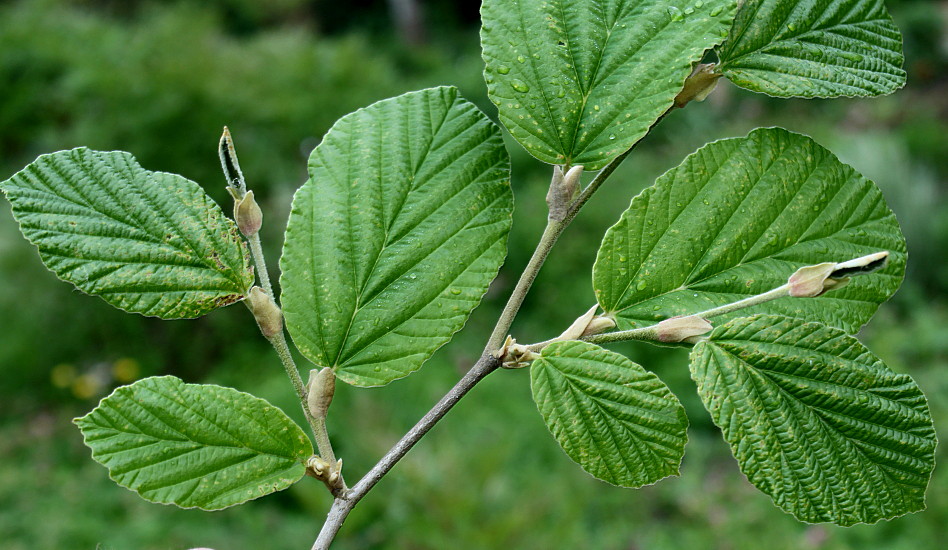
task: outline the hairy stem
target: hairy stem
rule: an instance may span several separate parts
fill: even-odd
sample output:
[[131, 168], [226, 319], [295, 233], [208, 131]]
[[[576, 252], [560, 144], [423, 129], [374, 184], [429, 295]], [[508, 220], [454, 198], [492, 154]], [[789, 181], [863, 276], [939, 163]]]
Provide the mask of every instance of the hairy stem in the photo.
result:
[[[772, 290], [734, 302], [693, 314], [697, 317], [708, 319], [765, 303], [788, 295], [789, 285], [785, 284]], [[582, 340], [598, 344], [635, 340], [647, 340], [656, 341], [658, 337], [657, 324], [651, 326], [628, 330], [587, 336], [582, 338]], [[531, 351], [538, 351], [551, 341], [528, 346]]]
[[509, 298], [494, 328], [483, 353], [491, 353], [500, 348], [521, 306], [539, 271], [568, 222], [563, 222], [549, 219], [537, 246]]
[[[320, 457], [332, 465], [337, 462], [329, 438], [324, 417], [317, 418], [312, 415], [308, 407], [307, 390], [290, 351], [284, 332], [282, 329], [272, 336], [265, 336], [277, 353], [292, 384], [300, 400], [304, 414], [313, 432]], [[227, 180], [229, 190], [236, 202], [247, 194], [247, 185], [240, 167], [232, 137], [225, 125], [218, 149], [222, 169]], [[272, 286], [259, 234], [257, 230], [252, 234], [245, 237], [248, 243], [253, 263], [262, 288], [268, 297], [276, 304], [276, 299]], [[340, 484], [343, 491], [346, 487], [343, 480]]]
[[[328, 434], [324, 417], [317, 418], [312, 415], [307, 404], [307, 390], [293, 358], [283, 330], [271, 337], [267, 338], [279, 356], [287, 374], [296, 391], [306, 418], [313, 432], [319, 456], [331, 464], [337, 462]], [[271, 299], [275, 299], [260, 241], [259, 234], [255, 234], [247, 239], [250, 245], [251, 254], [263, 289]]]

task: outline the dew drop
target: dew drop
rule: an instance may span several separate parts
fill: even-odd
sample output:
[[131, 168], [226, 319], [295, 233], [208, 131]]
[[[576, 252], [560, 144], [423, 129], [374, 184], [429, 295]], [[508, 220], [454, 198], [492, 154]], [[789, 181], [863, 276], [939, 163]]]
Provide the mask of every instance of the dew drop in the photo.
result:
[[719, 15], [720, 15], [723, 10], [723, 6], [718, 6], [714, 8], [710, 11], [710, 16], [715, 17]]
[[616, 138], [617, 137], [613, 134], [612, 134], [610, 135], [609, 136], [609, 140], [615, 140]]
[[674, 6], [667, 7], [667, 11], [671, 17], [671, 21], [680, 21], [684, 19], [684, 17], [680, 9]]
[[600, 106], [598, 105], [594, 105], [594, 108], [593, 106], [594, 111], [598, 111], [600, 110]]
[[498, 73], [504, 75], [509, 73], [510, 72], [510, 68], [506, 66], [499, 66], [497, 70]]
[[525, 57], [522, 55], [518, 55], [517, 60], [520, 63], [524, 63], [525, 61]]
[[518, 92], [525, 93], [529, 91], [530, 89], [529, 85], [524, 82], [520, 80], [513, 79], [510, 84], [513, 89]]
[[695, 11], [693, 7], [687, 7], [683, 10], [685, 15], [689, 15], [693, 13]]
[[863, 56], [855, 53], [846, 52], [840, 54], [841, 57], [847, 60], [855, 62], [860, 62], [863, 60]]
[[796, 29], [795, 25], [791, 23], [787, 25], [787, 29], [792, 32], [794, 32]]
[[637, 290], [644, 290], [647, 286], [647, 284], [645, 280], [641, 281], [636, 285]]
[[700, 9], [704, 4], [702, 0], [697, 0], [699, 1], [695, 2], [694, 6], [696, 9]]
[[452, 295], [460, 295], [461, 293], [460, 289], [452, 288], [450, 291]]

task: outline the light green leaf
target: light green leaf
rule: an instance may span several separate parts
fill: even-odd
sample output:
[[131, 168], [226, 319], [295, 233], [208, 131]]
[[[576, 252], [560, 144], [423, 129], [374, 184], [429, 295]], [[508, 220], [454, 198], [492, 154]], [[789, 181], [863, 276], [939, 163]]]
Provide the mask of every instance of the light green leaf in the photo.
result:
[[83, 147], [42, 156], [6, 181], [0, 182], [0, 187], [12, 204], [13, 213], [25, 237], [38, 247], [42, 260], [57, 276], [123, 310], [167, 319], [192, 318], [242, 299], [254, 281], [247, 251], [234, 224], [196, 183], [174, 174], [144, 170], [129, 153], [92, 151]]
[[460, 328], [480, 300], [505, 257], [507, 234], [511, 225], [512, 195], [509, 184], [509, 162], [498, 127], [450, 87], [414, 92], [376, 103], [340, 119], [312, 154], [309, 165], [310, 177], [294, 197], [281, 264], [282, 303], [288, 329], [300, 351], [316, 365], [333, 367], [341, 380], [360, 386], [382, 385], [415, 371]]
[[638, 487], [652, 483], [671, 475], [677, 475], [687, 439], [688, 422], [682, 405], [661, 380], [624, 356], [582, 341], [565, 341], [549, 344], [531, 366], [531, 382], [534, 400], [549, 429], [567, 454], [590, 474], [601, 480], [624, 487]]
[[233, 389], [212, 385], [186, 384], [178, 378], [166, 376], [147, 378], [117, 389], [86, 416], [75, 420], [95, 460], [107, 467], [113, 481], [138, 493], [146, 500], [183, 507], [216, 510], [239, 504], [289, 487], [305, 474], [305, 462], [313, 453], [311, 444], [301, 429], [281, 411], [263, 400]]
[[670, 107], [694, 64], [700, 60], [704, 52], [719, 43], [727, 33], [736, 12], [735, 0], [674, 0], [670, 2], [653, 0], [484, 0], [481, 10], [483, 23], [481, 38], [489, 98], [498, 108], [500, 119], [510, 132], [536, 159], [555, 164], [585, 165], [588, 170], [599, 169], [642, 138], [653, 123]]
[[883, 0], [746, 0], [742, 5], [728, 37], [719, 49], [720, 66], [718, 70], [740, 87], [778, 97], [805, 97], [874, 96], [888, 94], [904, 86], [906, 74], [902, 69], [903, 60], [901, 35], [885, 8]]
[[831, 522], [846, 526], [858, 523], [870, 523], [924, 509], [924, 494], [934, 466], [935, 432], [925, 396], [909, 376], [893, 372], [854, 338], [837, 329], [779, 316], [760, 315], [734, 320], [713, 330], [710, 339], [695, 346], [691, 354], [691, 370], [701, 399], [727, 440], [744, 474], [759, 489], [772, 497], [776, 505], [805, 522]]
[[850, 285], [817, 298], [781, 298], [723, 318], [756, 313], [774, 313], [820, 322], [855, 332], [872, 316], [876, 309], [898, 289], [904, 273], [907, 250], [897, 222], [877, 187], [808, 137], [775, 128], [755, 130], [745, 138], [726, 139], [705, 146], [658, 179], [656, 184], [636, 197], [618, 223], [607, 231], [594, 266], [594, 286], [600, 305], [625, 330], [677, 315], [696, 313], [781, 287], [799, 267], [825, 262], [844, 261], [884, 250], [890, 251], [888, 267], [853, 279]]

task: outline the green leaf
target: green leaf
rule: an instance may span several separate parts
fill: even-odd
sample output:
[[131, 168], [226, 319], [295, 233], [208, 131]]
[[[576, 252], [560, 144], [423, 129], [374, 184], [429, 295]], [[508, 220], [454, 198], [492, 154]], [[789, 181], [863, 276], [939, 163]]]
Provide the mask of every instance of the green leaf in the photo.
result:
[[901, 67], [903, 62], [901, 35], [885, 8], [883, 0], [747, 0], [742, 5], [728, 37], [719, 49], [719, 71], [735, 84], [749, 90], [779, 97], [805, 97], [874, 96], [888, 94], [904, 86], [906, 76]]
[[934, 466], [935, 433], [927, 400], [908, 375], [894, 373], [854, 338], [837, 329], [779, 316], [760, 315], [737, 319], [715, 329], [708, 340], [695, 346], [691, 354], [691, 370], [701, 399], [728, 442], [745, 476], [759, 489], [772, 497], [776, 505], [805, 522], [831, 522], [845, 526], [882, 520], [924, 509], [924, 494]]
[[485, 292], [504, 259], [512, 209], [508, 159], [499, 129], [453, 88], [444, 87], [410, 93], [372, 105], [340, 119], [313, 152], [309, 164], [310, 178], [294, 197], [281, 264], [282, 303], [288, 329], [300, 351], [316, 365], [333, 367], [341, 380], [360, 386], [382, 385], [412, 373], [460, 328]]
[[565, 341], [549, 344], [531, 366], [531, 382], [534, 400], [549, 429], [567, 454], [590, 474], [601, 480], [624, 487], [638, 487], [652, 483], [671, 475], [677, 475], [687, 439], [688, 422], [682, 405], [661, 380], [624, 356], [582, 341]]
[[289, 487], [305, 474], [305, 462], [313, 453], [311, 444], [301, 429], [281, 411], [263, 400], [233, 389], [212, 385], [186, 384], [178, 378], [166, 376], [147, 378], [117, 389], [86, 416], [75, 420], [94, 459], [108, 468], [112, 479], [119, 484], [137, 492], [146, 500], [188, 508], [216, 510], [239, 504]]
[[700, 60], [704, 52], [719, 43], [727, 33], [736, 12], [735, 0], [678, 1], [641, 0], [484, 0], [481, 10], [483, 23], [481, 38], [489, 98], [498, 108], [500, 119], [510, 132], [534, 157], [552, 164], [584, 165], [587, 170], [599, 169], [642, 138], [653, 123], [670, 107], [694, 64]]
[[242, 299], [254, 281], [248, 254], [236, 228], [198, 184], [174, 174], [144, 170], [128, 152], [95, 152], [84, 147], [42, 156], [0, 185], [13, 207], [13, 213], [25, 237], [38, 247], [42, 260], [49, 269], [84, 292], [100, 296], [109, 303], [126, 311], [169, 319], [197, 317]]
[[821, 322], [855, 333], [898, 288], [905, 272], [906, 248], [897, 222], [877, 187], [808, 137], [775, 128], [756, 130], [746, 137], [718, 141], [703, 147], [635, 198], [618, 223], [606, 232], [593, 272], [595, 293], [606, 314], [614, 316], [621, 331], [674, 316], [701, 312], [782, 286], [798, 268], [823, 262], [844, 261], [883, 250], [890, 251], [888, 266], [878, 272], [854, 278], [850, 285], [817, 298], [781, 298], [719, 319], [758, 313], [774, 313]]

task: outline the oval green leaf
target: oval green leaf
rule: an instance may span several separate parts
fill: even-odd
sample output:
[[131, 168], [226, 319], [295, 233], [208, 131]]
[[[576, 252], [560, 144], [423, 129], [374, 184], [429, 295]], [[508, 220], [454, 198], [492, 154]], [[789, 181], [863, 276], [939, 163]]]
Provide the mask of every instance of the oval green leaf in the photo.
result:
[[687, 440], [688, 421], [682, 405], [662, 381], [639, 365], [621, 355], [580, 340], [551, 343], [531, 365], [531, 384], [534, 399], [543, 418], [554, 437], [569, 457], [596, 478], [622, 487], [640, 487], [677, 474]]
[[883, 0], [747, 0], [741, 6], [729, 35], [719, 49], [720, 71], [735, 84], [749, 90], [779, 97], [826, 98], [844, 96], [876, 96], [890, 93], [904, 86], [906, 75], [902, 67], [903, 60], [901, 35], [885, 8]]
[[700, 396], [750, 482], [773, 499], [776, 505], [805, 522], [832, 522], [843, 526], [873, 522], [924, 509], [924, 494], [934, 466], [935, 432], [926, 399], [910, 376], [893, 372], [854, 338], [837, 329], [779, 316], [760, 315], [734, 320], [713, 330], [710, 339], [695, 346], [691, 354], [691, 370]]
[[305, 462], [313, 453], [311, 444], [299, 426], [278, 409], [261, 399], [233, 389], [211, 385], [187, 384], [174, 376], [148, 378], [117, 389], [86, 416], [75, 420], [94, 459], [108, 468], [113, 481], [152, 502], [209, 510], [216, 510], [239, 504], [289, 487], [305, 474]]
[[310, 178], [295, 195], [281, 262], [282, 304], [288, 329], [300, 351], [316, 365], [333, 367], [340, 379], [359, 386], [379, 386], [412, 373], [459, 329], [479, 302], [504, 259], [512, 211], [512, 195], [509, 183], [509, 162], [498, 127], [470, 103], [460, 98], [456, 89], [444, 87], [410, 93], [372, 105], [340, 119], [313, 152], [309, 162]]
[[905, 271], [906, 247], [897, 222], [877, 187], [811, 139], [779, 128], [757, 129], [746, 137], [722, 140], [703, 147], [658, 179], [655, 185], [636, 196], [618, 223], [608, 230], [598, 254], [593, 275], [595, 293], [606, 314], [613, 316], [622, 331], [673, 316], [696, 313], [771, 290], [786, 283], [789, 276], [802, 266], [851, 259], [887, 249], [890, 253], [887, 268], [853, 279], [850, 285], [817, 298], [783, 298], [734, 313], [723, 319], [758, 313], [773, 313], [825, 323], [855, 333], [899, 287]]
[[642, 138], [655, 121], [669, 109], [694, 64], [700, 60], [704, 52], [721, 42], [729, 29], [737, 8], [734, 0], [685, 1], [579, 0], [484, 0], [481, 10], [483, 22], [481, 40], [489, 98], [498, 107], [500, 120], [510, 132], [534, 157], [552, 164], [584, 165], [588, 170], [599, 169]]
[[97, 152], [84, 147], [42, 156], [0, 185], [13, 207], [13, 213], [24, 236], [38, 248], [42, 260], [49, 269], [84, 292], [99, 296], [114, 306], [127, 311], [166, 319], [193, 318], [242, 299], [254, 281], [247, 251], [236, 227], [198, 184], [177, 175], [144, 170], [128, 152]]

